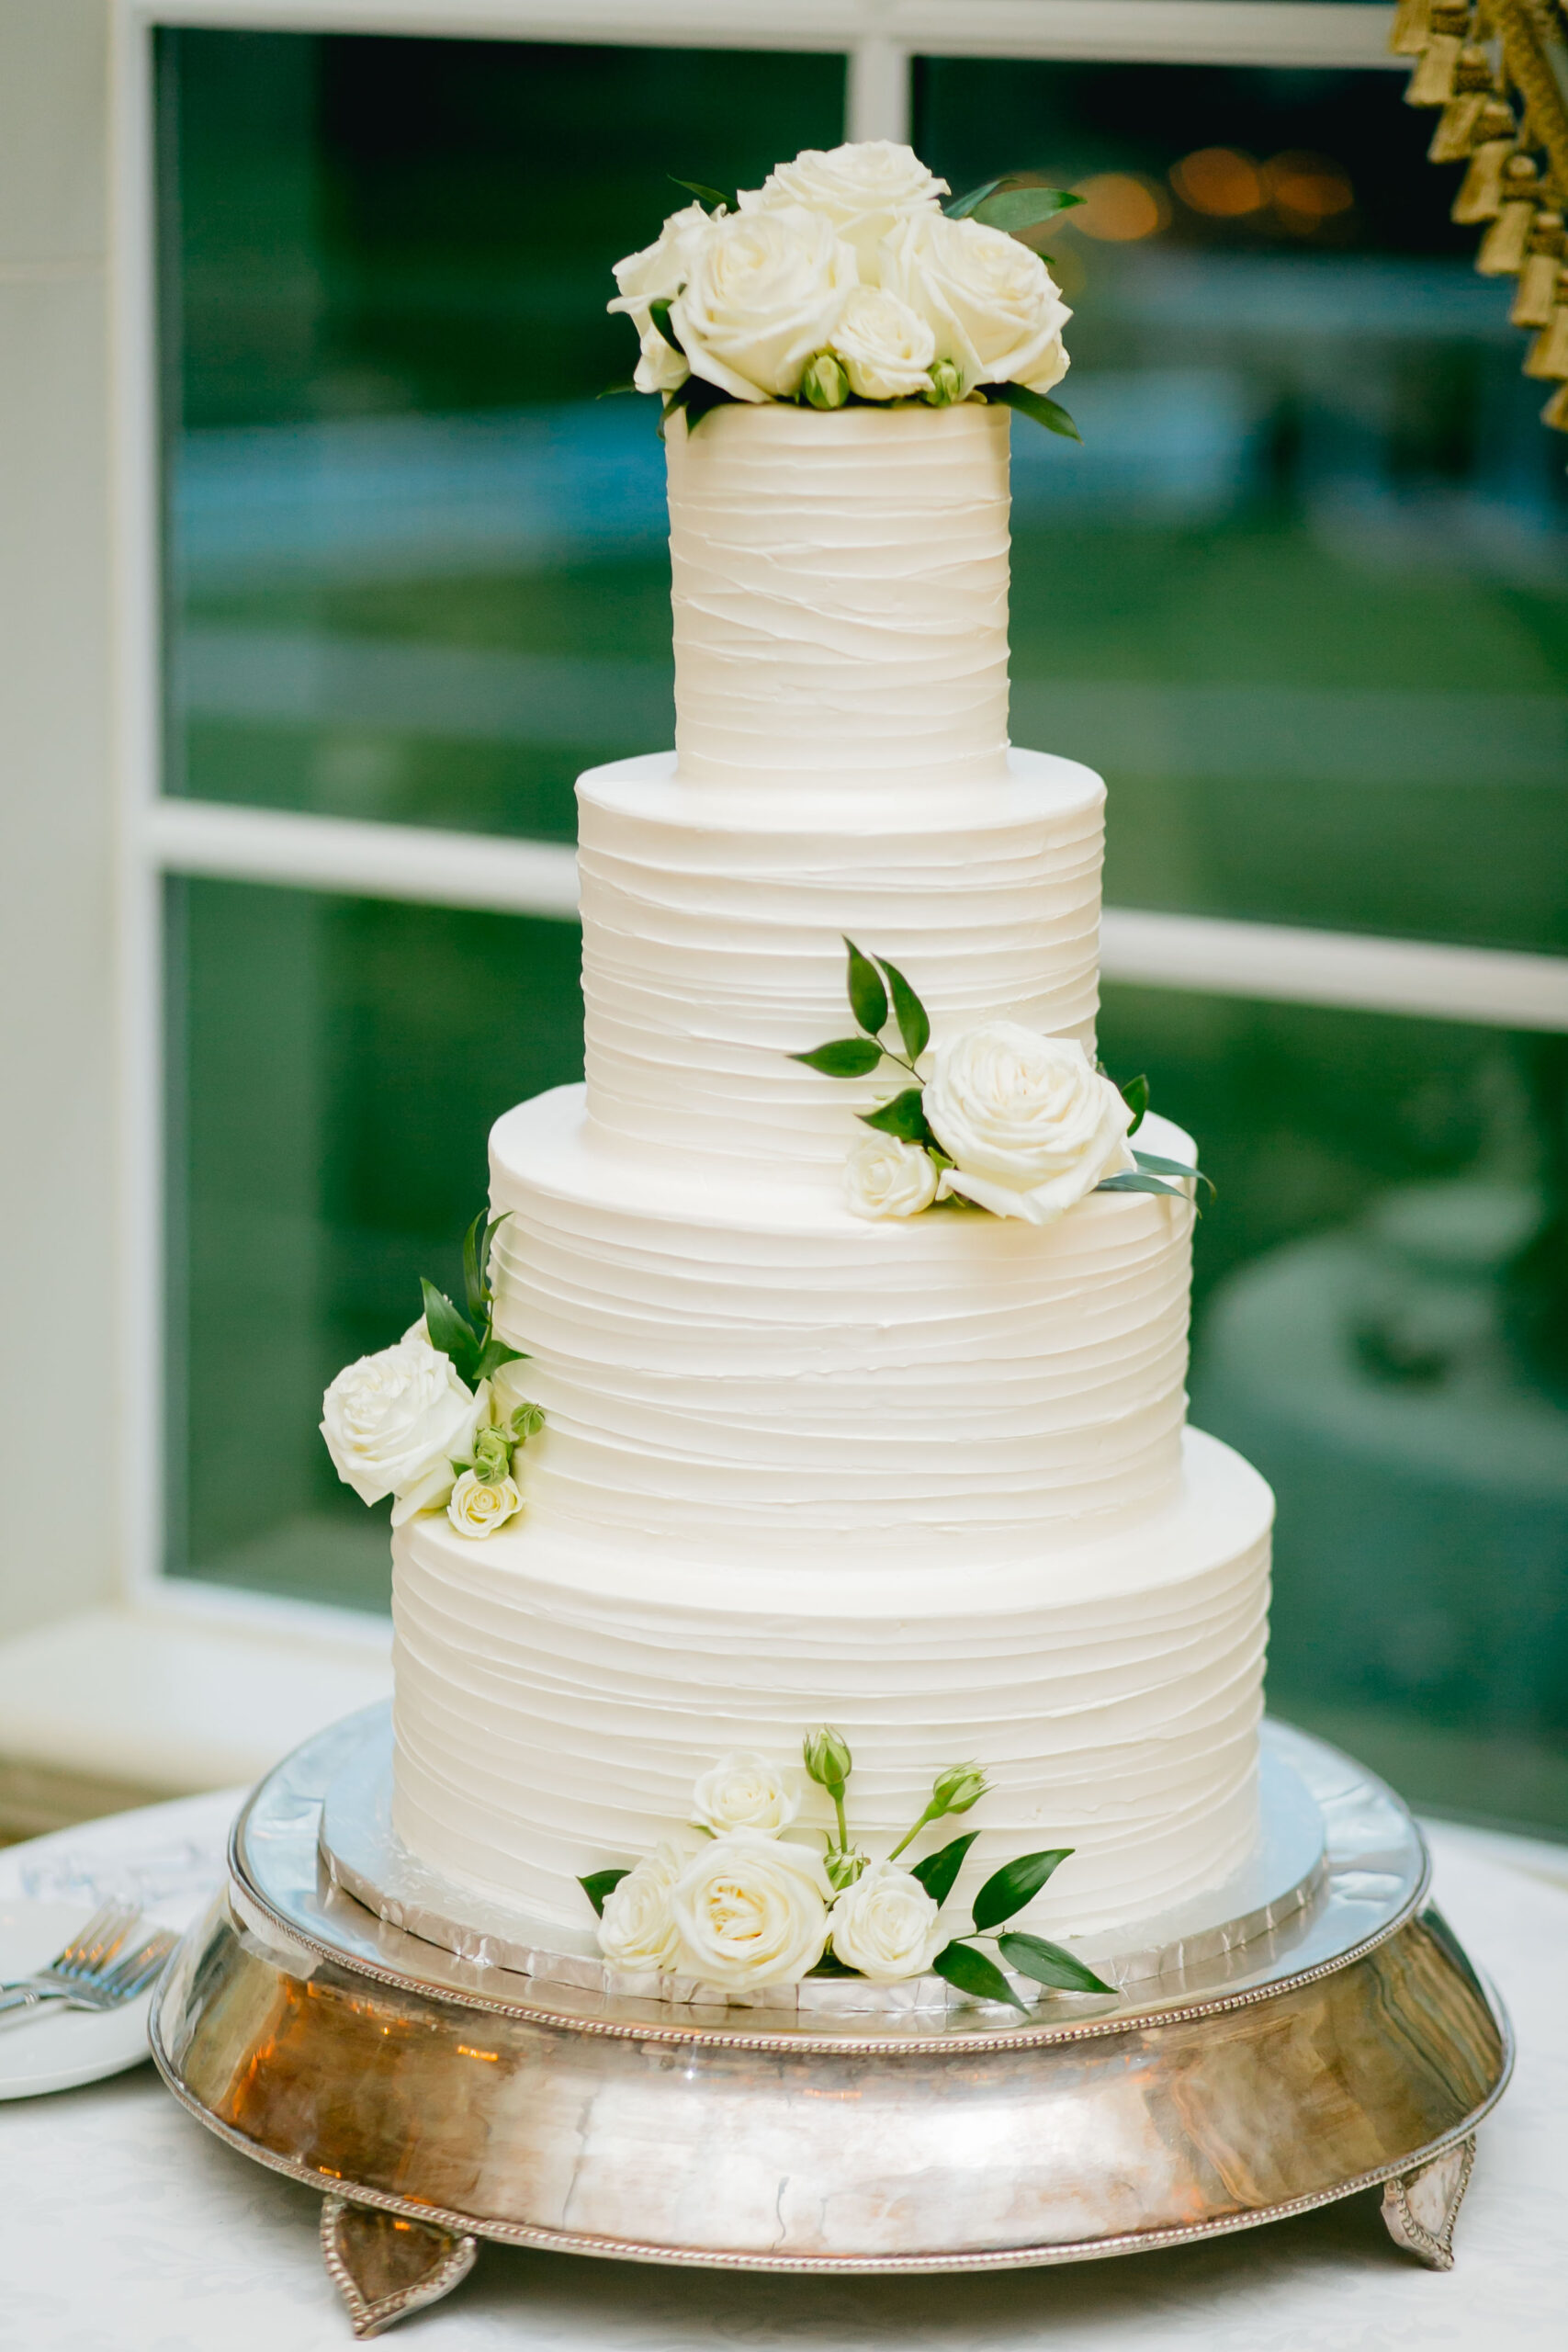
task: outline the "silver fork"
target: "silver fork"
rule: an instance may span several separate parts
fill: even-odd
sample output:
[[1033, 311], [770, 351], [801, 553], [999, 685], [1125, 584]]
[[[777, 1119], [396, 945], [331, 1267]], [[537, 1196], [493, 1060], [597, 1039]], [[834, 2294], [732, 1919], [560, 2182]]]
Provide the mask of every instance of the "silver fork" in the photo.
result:
[[70, 2007], [104, 2011], [116, 2008], [134, 1998], [151, 1984], [178, 1938], [162, 1928], [131, 1942], [142, 1916], [134, 1905], [107, 1903], [46, 1966], [32, 1975], [0, 1987], [0, 2017], [34, 2009], [46, 2003], [60, 2002]]

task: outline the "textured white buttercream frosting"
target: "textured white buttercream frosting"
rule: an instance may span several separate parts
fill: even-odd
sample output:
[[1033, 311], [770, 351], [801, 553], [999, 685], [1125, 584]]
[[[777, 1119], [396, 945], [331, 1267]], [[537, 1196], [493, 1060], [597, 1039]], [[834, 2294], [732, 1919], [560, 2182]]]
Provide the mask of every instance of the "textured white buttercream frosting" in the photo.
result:
[[[491, 1135], [492, 1201], [508, 1216], [495, 1240], [496, 1329], [531, 1355], [527, 1381], [548, 1422], [527, 1453], [529, 1522], [536, 1534], [634, 1544], [651, 1566], [665, 1556], [733, 1563], [813, 1556], [852, 1566], [885, 1562], [895, 1581], [907, 1567], [962, 1555], [974, 1565], [1028, 1561], [1079, 1524], [1146, 1515], [1175, 1489], [1184, 1405], [1191, 1210], [1184, 1201], [1142, 1194], [1095, 1195], [1045, 1228], [967, 1213], [873, 1225], [850, 1214], [836, 1186], [772, 1191], [751, 1177], [595, 1151], [585, 1132], [581, 1089], [561, 1089], [509, 1113]], [[1187, 1137], [1150, 1125], [1168, 1157], [1190, 1151]]]
[[446, 1871], [502, 1892], [540, 1921], [579, 1930], [588, 1922], [579, 1876], [637, 1859], [688, 1814], [694, 1780], [726, 1748], [752, 1750], [783, 1768], [797, 1758], [802, 1726], [826, 1718], [846, 1725], [854, 1745], [853, 1826], [874, 1848], [909, 1826], [942, 1764], [980, 1757], [994, 1786], [963, 1825], [981, 1832], [954, 1904], [1004, 1858], [1047, 1844], [1073, 1846], [1074, 1858], [1027, 1916], [1047, 1933], [1127, 1926], [1226, 1877], [1256, 1836], [1256, 1739], [1266, 1617], [1269, 1497], [1263, 1482], [1226, 1448], [1193, 1436], [1184, 1482], [1158, 1519], [997, 1573], [956, 1542], [946, 1565], [896, 1572], [824, 1565], [807, 1538], [788, 1566], [738, 1559], [723, 1569], [650, 1554], [633, 1537], [618, 1546], [571, 1545], [529, 1527], [468, 1546], [437, 1518], [412, 1521], [394, 1541], [398, 1767], [394, 1823], [406, 1841]]
[[898, 1072], [849, 1084], [826, 1080], [789, 1057], [849, 1029], [843, 933], [901, 967], [931, 1012], [935, 1041], [998, 1014], [1094, 1047], [1104, 786], [1092, 772], [1070, 762], [1015, 752], [1005, 784], [889, 824], [886, 808], [862, 794], [729, 792], [682, 785], [667, 754], [592, 770], [579, 782], [588, 1103], [600, 1139], [716, 1162], [750, 1160], [813, 1179], [840, 1169], [855, 1131], [852, 1115], [894, 1091]]
[[923, 787], [950, 792], [1004, 780], [1008, 712], [1009, 422], [1006, 407], [964, 404], [949, 410], [849, 408], [830, 414], [772, 404], [714, 411], [692, 435], [677, 423], [667, 433], [679, 764], [682, 778], [730, 786], [839, 783], [861, 791], [883, 787], [903, 807]]

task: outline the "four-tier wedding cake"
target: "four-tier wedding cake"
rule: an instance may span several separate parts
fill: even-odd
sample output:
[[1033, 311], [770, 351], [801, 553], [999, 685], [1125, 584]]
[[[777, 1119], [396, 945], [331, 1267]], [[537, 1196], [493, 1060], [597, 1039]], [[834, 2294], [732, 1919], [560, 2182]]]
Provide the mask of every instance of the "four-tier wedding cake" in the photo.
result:
[[[1023, 1925], [1070, 1937], [1130, 1927], [1226, 1880], [1254, 1845], [1271, 1500], [1262, 1479], [1224, 1446], [1184, 1428], [1194, 1158], [1188, 1137], [1125, 1100], [1095, 1063], [1103, 785], [1087, 767], [1008, 743], [1009, 437], [1015, 386], [950, 288], [964, 268], [1045, 272], [1003, 227], [941, 211], [930, 175], [844, 220], [846, 175], [879, 192], [908, 152], [861, 148], [799, 161], [756, 196], [684, 216], [669, 296], [637, 255], [622, 283], [665, 401], [676, 668], [676, 748], [591, 771], [579, 782], [587, 1079], [508, 1111], [491, 1134], [491, 1356], [458, 1378], [428, 1317], [399, 1348], [454, 1415], [445, 1474], [402, 1488], [394, 1539], [396, 1832], [429, 1866], [504, 1900], [569, 1946], [594, 1924], [581, 1884], [609, 1863], [679, 1875], [694, 1784], [722, 1758], [752, 1795], [698, 1815], [702, 1833], [832, 1844], [832, 1770], [800, 1773], [803, 1731], [827, 1723], [853, 1754], [857, 1839], [880, 1854], [923, 1808], [937, 1769], [976, 1758], [956, 1902], [1021, 1845], [1071, 1849], [1072, 1862], [1021, 1914]], [[736, 375], [737, 334], [714, 360], [737, 272], [807, 268], [812, 169], [837, 243], [826, 265], [864, 296], [837, 345], [828, 309], [795, 337], [795, 387]], [[525, 1450], [475, 1444], [475, 1377], [520, 1418]], [[866, 348], [906, 355], [884, 391]]]

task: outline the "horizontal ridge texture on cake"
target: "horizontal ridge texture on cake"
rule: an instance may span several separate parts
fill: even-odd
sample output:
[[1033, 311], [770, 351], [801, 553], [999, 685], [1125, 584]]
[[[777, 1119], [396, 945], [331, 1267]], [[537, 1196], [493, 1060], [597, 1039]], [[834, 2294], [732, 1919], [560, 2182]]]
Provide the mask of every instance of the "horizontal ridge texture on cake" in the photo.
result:
[[[833, 1183], [810, 1194], [709, 1170], [699, 1184], [686, 1171], [592, 1149], [580, 1089], [560, 1089], [507, 1114], [491, 1135], [491, 1200], [506, 1216], [494, 1247], [498, 1332], [528, 1353], [527, 1385], [547, 1418], [527, 1455], [528, 1522], [534, 1538], [590, 1532], [642, 1546], [650, 1567], [668, 1552], [747, 1564], [758, 1557], [886, 1562], [892, 1585], [908, 1565], [961, 1555], [970, 1566], [1038, 1557], [1043, 1539], [1071, 1535], [1078, 1521], [1136, 1517], [1169, 1498], [1178, 1476], [1183, 1415], [1192, 1211], [1184, 1200], [1144, 1194], [1098, 1195], [1046, 1228], [966, 1213], [874, 1224], [850, 1214]], [[1150, 1122], [1170, 1156], [1191, 1148], [1179, 1131]]]
[[1017, 752], [1004, 784], [890, 822], [886, 804], [861, 793], [722, 792], [677, 781], [672, 755], [654, 755], [591, 771], [579, 781], [586, 1064], [590, 1114], [604, 1140], [720, 1161], [750, 1159], [817, 1180], [843, 1162], [847, 1115], [886, 1097], [888, 1076], [832, 1085], [789, 1057], [846, 1027], [843, 933], [901, 967], [931, 1012], [935, 1044], [987, 1018], [1008, 1017], [1094, 1049], [1104, 785], [1077, 763]]
[[769, 404], [716, 411], [694, 435], [674, 426], [667, 433], [679, 766], [686, 778], [731, 786], [842, 781], [860, 789], [879, 781], [900, 806], [925, 787], [950, 793], [1004, 781], [1008, 713], [1009, 412], [974, 404], [945, 411], [848, 408], [825, 418], [813, 410]]
[[1256, 1757], [1268, 1591], [1269, 1489], [1246, 1463], [1213, 1440], [1192, 1434], [1179, 1495], [1157, 1519], [1005, 1571], [982, 1571], [957, 1544], [946, 1566], [887, 1574], [819, 1566], [810, 1545], [792, 1566], [694, 1566], [631, 1541], [617, 1548], [570, 1545], [529, 1523], [472, 1545], [437, 1518], [413, 1519], [394, 1538], [398, 1771], [394, 1823], [404, 1840], [451, 1873], [500, 1894], [547, 1928], [587, 1925], [579, 1876], [645, 1853], [687, 1815], [693, 1781], [726, 1747], [788, 1758], [805, 1724], [825, 1717], [853, 1726], [855, 1830], [875, 1848], [901, 1833], [923, 1805], [936, 1764], [980, 1755], [993, 1788], [963, 1826], [980, 1829], [954, 1906], [1004, 1858], [1041, 1845], [1074, 1847], [1074, 1860], [1023, 1917], [1043, 1933], [1129, 1927], [1226, 1876], [1244, 1860], [1256, 1833]]

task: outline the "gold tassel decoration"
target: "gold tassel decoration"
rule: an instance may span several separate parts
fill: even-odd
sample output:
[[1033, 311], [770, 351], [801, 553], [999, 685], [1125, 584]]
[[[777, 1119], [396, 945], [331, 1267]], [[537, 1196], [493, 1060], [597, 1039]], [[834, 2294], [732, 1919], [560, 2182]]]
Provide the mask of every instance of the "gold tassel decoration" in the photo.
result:
[[[1474, 44], [1462, 48], [1454, 76], [1454, 94], [1444, 108], [1427, 151], [1429, 160], [1438, 164], [1461, 162], [1468, 158], [1478, 139], [1489, 133], [1482, 128], [1483, 110], [1498, 103], [1494, 95], [1491, 64], [1484, 50]], [[1496, 135], [1499, 128], [1505, 135], [1512, 130], [1511, 114], [1501, 126], [1490, 125], [1490, 135]]]
[[1524, 373], [1532, 379], [1559, 381], [1568, 379], [1568, 268], [1561, 268], [1558, 274], [1557, 299], [1549, 323], [1533, 340], [1524, 365]]
[[1497, 215], [1487, 229], [1476, 258], [1476, 271], [1484, 276], [1517, 275], [1522, 268], [1536, 214], [1536, 186], [1539, 176], [1537, 164], [1529, 155], [1515, 154], [1504, 169], [1501, 201]]
[[1568, 382], [1563, 382], [1546, 402], [1540, 413], [1542, 423], [1554, 429], [1568, 433]]
[[1399, 0], [1390, 42], [1390, 50], [1396, 55], [1419, 56], [1425, 48], [1430, 31], [1431, 0]]
[[1451, 218], [1460, 224], [1477, 224], [1495, 220], [1502, 201], [1503, 176], [1506, 166], [1516, 152], [1512, 134], [1484, 139], [1473, 151], [1466, 175], [1451, 209]]
[[1410, 76], [1404, 96], [1405, 104], [1418, 107], [1445, 107], [1454, 93], [1456, 72], [1463, 43], [1456, 35], [1434, 34]]
[[1562, 215], [1559, 210], [1543, 209], [1537, 213], [1509, 315], [1511, 323], [1521, 328], [1543, 328], [1551, 322], [1554, 306], [1559, 273], [1559, 260], [1562, 248]]

